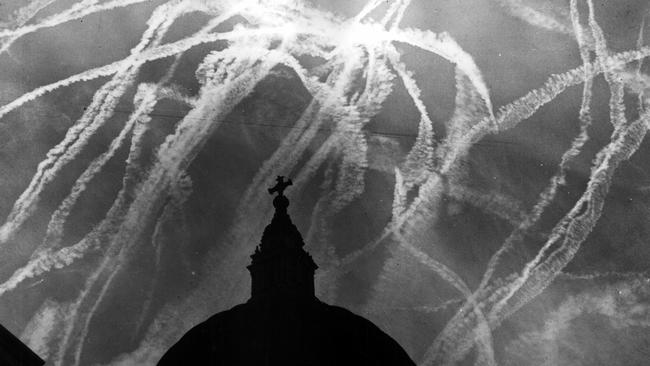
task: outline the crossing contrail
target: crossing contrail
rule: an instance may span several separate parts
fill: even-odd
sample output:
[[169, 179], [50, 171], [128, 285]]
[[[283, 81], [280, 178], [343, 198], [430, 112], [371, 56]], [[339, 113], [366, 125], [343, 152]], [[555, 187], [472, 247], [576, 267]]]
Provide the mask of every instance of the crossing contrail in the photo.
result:
[[[441, 302], [444, 308], [461, 305], [435, 339], [418, 340], [428, 346], [421, 365], [451, 365], [462, 361], [474, 347], [477, 365], [497, 365], [494, 329], [547, 288], [564, 271], [600, 218], [616, 170], [638, 150], [650, 124], [645, 95], [650, 83], [642, 68], [650, 48], [643, 45], [643, 24], [638, 32], [636, 49], [615, 53], [595, 11], [593, 0], [571, 0], [563, 11], [522, 0], [498, 0], [494, 2], [523, 23], [558, 34], [577, 45], [576, 63], [514, 100], [496, 105], [481, 67], [484, 59], [474, 57], [452, 33], [414, 28], [408, 14], [422, 4], [408, 0], [368, 0], [356, 14], [347, 18], [298, 0], [245, 1], [157, 0], [138, 39], [120, 59], [37, 86], [0, 107], [0, 120], [10, 119], [40, 97], [93, 80], [103, 79], [85, 110], [57, 145], [49, 150], [0, 228], [0, 248], [22, 245], [15, 240], [44, 207], [44, 196], [71, 164], [84, 164], [76, 179], [54, 203], [42, 234], [19, 266], [0, 283], [0, 298], [21, 287], [34, 290], [48, 283], [48, 273], [84, 266], [82, 282], [67, 301], [44, 300], [22, 334], [52, 365], [85, 365], [93, 322], [116, 295], [120, 276], [140, 259], [139, 248], [153, 257], [152, 276], [145, 284], [133, 326], [130, 353], [113, 357], [112, 364], [152, 364], [187, 329], [216, 309], [225, 309], [246, 296], [247, 277], [243, 268], [272, 210], [264, 188], [279, 174], [293, 177], [292, 195], [300, 196], [323, 173], [317, 196], [308, 210], [306, 241], [320, 265], [317, 280], [318, 295], [334, 303], [341, 293], [341, 279], [381, 246], [389, 246], [370, 285], [371, 298], [357, 308], [372, 314], [387, 314], [393, 309], [425, 309], [421, 315], [430, 316]], [[180, 217], [193, 192], [188, 168], [226, 119], [280, 64], [308, 94], [309, 101], [289, 124], [277, 147], [259, 164], [235, 205], [233, 222], [220, 244], [210, 248], [201, 265], [206, 274], [185, 298], [156, 307], [155, 300], [169, 232], [183, 231]], [[469, 184], [472, 175], [466, 163], [475, 144], [488, 135], [513, 130], [573, 86], [582, 86], [576, 135], [569, 139], [552, 175], [526, 208], [521, 197], [506, 192], [479, 189]], [[404, 152], [383, 171], [391, 185], [387, 207], [392, 215], [369, 240], [351, 251], [337, 251], [330, 240], [336, 232], [336, 218], [367, 193], [370, 155], [369, 130], [398, 88], [418, 119], [415, 131], [398, 150]], [[448, 198], [476, 207], [491, 217], [497, 217], [512, 230], [486, 264], [475, 289], [455, 263], [447, 263], [435, 234]], [[558, 197], [571, 167], [585, 150], [593, 125], [598, 76], [609, 91], [609, 119], [614, 131], [595, 159], [580, 198], [554, 226], [541, 247], [513, 269], [506, 259], [532, 235], [546, 235], [537, 227]], [[56, 7], [52, 0], [32, 0], [14, 12], [0, 28], [0, 53], [10, 51], [28, 37], [95, 14], [145, 4], [147, 0], [84, 0]], [[101, 218], [77, 242], [69, 243], [65, 232], [80, 203], [109, 165], [127, 149], [121, 181]], [[589, 311], [607, 313], [625, 326], [650, 325], [631, 307], [603, 308], [598, 299], [615, 297], [614, 286], [564, 300], [534, 336], [550, 337], [561, 321]], [[455, 95], [452, 113], [441, 121], [425, 96], [432, 78], [414, 68], [409, 53], [416, 48], [419, 58], [435, 57], [452, 66]], [[189, 109], [155, 147], [146, 137], [157, 128], [156, 108], [165, 99]], [[456, 292], [452, 301], [410, 292], [430, 285], [419, 280], [411, 287], [404, 284], [433, 273]], [[186, 92], [176, 72], [191, 49], [207, 49], [193, 71], [198, 93]], [[112, 120], [119, 120], [119, 130], [102, 151], [85, 161], [81, 158], [97, 134]], [[205, 23], [181, 35], [180, 18], [199, 13]], [[630, 291], [641, 291], [645, 282], [629, 276], [618, 285]], [[143, 70], [155, 61], [165, 71], [153, 81], [146, 79]], [[629, 117], [628, 93], [639, 97], [639, 116]], [[116, 113], [121, 102], [133, 106], [123, 118]], [[602, 277], [585, 275], [581, 280], [595, 282]], [[401, 128], [411, 121], [392, 121]], [[430, 303], [417, 305], [410, 296]]]

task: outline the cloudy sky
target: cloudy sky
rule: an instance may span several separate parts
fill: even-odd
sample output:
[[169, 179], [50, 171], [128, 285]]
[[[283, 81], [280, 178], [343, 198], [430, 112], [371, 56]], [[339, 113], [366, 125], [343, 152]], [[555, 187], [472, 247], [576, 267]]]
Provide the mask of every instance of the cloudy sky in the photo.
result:
[[334, 1], [262, 0], [7, 0], [0, 7], [0, 321], [52, 365], [152, 365], [192, 325], [249, 298], [249, 279], [245, 267], [273, 211], [267, 189], [278, 174], [292, 177], [290, 213], [319, 266], [316, 280], [319, 298], [368, 317], [397, 340], [422, 365], [643, 365], [650, 356], [650, 278], [649, 269], [650, 149], [644, 137], [650, 125], [648, 89], [646, 0], [593, 1], [589, 0], [338, 0]]

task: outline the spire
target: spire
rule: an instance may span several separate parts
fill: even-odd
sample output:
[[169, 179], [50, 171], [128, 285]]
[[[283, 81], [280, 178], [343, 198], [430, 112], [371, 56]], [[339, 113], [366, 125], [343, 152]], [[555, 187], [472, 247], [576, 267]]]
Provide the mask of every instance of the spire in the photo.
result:
[[251, 257], [252, 261], [248, 268], [251, 274], [252, 282], [251, 300], [263, 299], [286, 299], [314, 297], [314, 272], [317, 267], [310, 255], [304, 249], [304, 241], [297, 227], [293, 224], [287, 210], [290, 202], [284, 194], [284, 190], [293, 183], [290, 179], [285, 181], [283, 176], [278, 176], [276, 185], [268, 189], [269, 194], [277, 193], [273, 200], [275, 211], [270, 224], [266, 226], [259, 245]]

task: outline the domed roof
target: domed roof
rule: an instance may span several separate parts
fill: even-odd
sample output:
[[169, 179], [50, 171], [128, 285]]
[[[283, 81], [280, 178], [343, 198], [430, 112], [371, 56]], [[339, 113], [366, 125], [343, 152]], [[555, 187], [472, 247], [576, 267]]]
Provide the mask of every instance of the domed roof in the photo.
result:
[[290, 202], [283, 194], [284, 189], [292, 183], [278, 176], [276, 187], [269, 189], [269, 193], [278, 193], [273, 202], [276, 210], [270, 224], [265, 228], [260, 244], [251, 257], [253, 262], [248, 266], [251, 276], [251, 298], [246, 303], [215, 315], [190, 330], [161, 359], [159, 366], [180, 365], [256, 365], [283, 365], [287, 366], [328, 365], [372, 366], [383, 365], [397, 366], [414, 364], [399, 344], [369, 321], [343, 308], [322, 303], [314, 295], [314, 272], [317, 267], [310, 255], [305, 251], [302, 236], [286, 212]]
[[326, 304], [315, 299], [312, 301], [285, 303], [248, 302], [221, 313], [215, 315], [192, 329], [165, 354], [159, 365], [277, 365], [297, 366], [316, 365], [371, 366], [384, 365], [397, 366], [414, 364], [398, 343], [369, 321], [343, 308]]

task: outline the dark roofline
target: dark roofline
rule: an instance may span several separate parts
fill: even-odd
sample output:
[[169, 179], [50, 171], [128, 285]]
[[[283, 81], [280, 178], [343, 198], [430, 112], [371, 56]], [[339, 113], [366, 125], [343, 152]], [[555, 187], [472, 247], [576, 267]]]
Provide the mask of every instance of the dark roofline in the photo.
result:
[[40, 366], [46, 362], [42, 359], [10, 331], [0, 325], [0, 364], [11, 366]]

